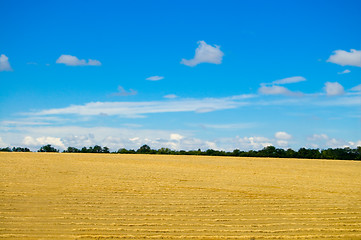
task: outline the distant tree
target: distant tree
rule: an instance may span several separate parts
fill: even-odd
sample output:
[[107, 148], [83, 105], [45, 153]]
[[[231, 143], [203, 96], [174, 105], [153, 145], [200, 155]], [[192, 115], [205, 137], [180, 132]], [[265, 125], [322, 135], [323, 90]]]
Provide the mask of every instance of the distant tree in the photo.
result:
[[65, 149], [64, 152], [71, 153], [78, 153], [82, 151], [74, 147], [68, 147], [66, 151]]
[[49, 144], [44, 146], [43, 146], [37, 151], [40, 152], [60, 152], [58, 151], [60, 150], [56, 149]]
[[130, 151], [124, 148], [119, 148], [121, 149], [118, 149], [117, 153], [124, 154], [130, 153], [128, 152]]
[[262, 149], [263, 150], [258, 151], [258, 154], [256, 154], [260, 157], [276, 157], [277, 154], [276, 149], [274, 146], [268, 146]]
[[235, 151], [234, 149], [231, 155], [234, 156], [240, 156], [241, 151], [239, 149], [235, 149]]
[[295, 158], [296, 156], [296, 152], [292, 149], [287, 149], [286, 153], [285, 153], [287, 158]]
[[102, 152], [105, 153], [109, 153], [110, 152], [108, 147], [103, 147]]
[[84, 147], [79, 151], [82, 153], [87, 153], [88, 151], [89, 150], [85, 147]]
[[0, 151], [3, 152], [11, 152], [12, 151], [10, 147], [6, 147], [4, 148], [0, 148]]
[[172, 152], [172, 150], [168, 148], [162, 148], [158, 149], [157, 153], [160, 154], [171, 154]]
[[95, 153], [101, 153], [102, 151], [102, 147], [98, 145], [95, 145], [92, 149], [92, 151], [90, 152]]
[[297, 153], [296, 156], [299, 158], [316, 159], [317, 159], [321, 158], [321, 154], [319, 150], [320, 149], [312, 149], [300, 148]]
[[147, 145], [144, 145], [140, 147], [137, 151], [137, 153], [144, 154], [150, 153], [151, 152], [151, 148]]
[[12, 150], [14, 152], [30, 152], [30, 149], [29, 148], [15, 147], [17, 148], [13, 147]]

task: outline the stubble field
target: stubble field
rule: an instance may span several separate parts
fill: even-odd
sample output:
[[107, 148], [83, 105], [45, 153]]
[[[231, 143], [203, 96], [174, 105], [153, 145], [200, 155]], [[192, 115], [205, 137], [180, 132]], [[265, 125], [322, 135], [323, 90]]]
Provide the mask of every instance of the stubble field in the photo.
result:
[[338, 239], [361, 239], [361, 162], [349, 161], [213, 157], [148, 155], [17, 153], [0, 153], [0, 239], [143, 239]]

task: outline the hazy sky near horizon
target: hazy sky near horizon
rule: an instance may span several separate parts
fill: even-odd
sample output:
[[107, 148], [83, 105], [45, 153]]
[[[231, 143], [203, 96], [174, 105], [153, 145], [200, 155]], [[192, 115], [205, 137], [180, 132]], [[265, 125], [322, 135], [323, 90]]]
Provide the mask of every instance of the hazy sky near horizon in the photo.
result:
[[134, 1], [0, 1], [0, 134], [0, 146], [23, 146], [35, 150], [48, 143], [58, 148], [90, 146], [97, 144], [115, 150], [119, 148], [136, 149], [145, 143], [153, 148], [168, 147], [174, 149], [259, 149], [271, 145], [282, 148], [328, 148], [361, 146], [361, 1]]

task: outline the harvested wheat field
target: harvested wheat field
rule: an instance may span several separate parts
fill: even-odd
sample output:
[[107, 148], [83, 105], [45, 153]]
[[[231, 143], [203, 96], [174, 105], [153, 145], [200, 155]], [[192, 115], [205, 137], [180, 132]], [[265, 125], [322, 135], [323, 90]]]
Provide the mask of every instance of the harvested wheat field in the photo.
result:
[[189, 239], [361, 239], [361, 162], [349, 161], [281, 159], [147, 155], [84, 154], [43, 153], [0, 153], [0, 239]]

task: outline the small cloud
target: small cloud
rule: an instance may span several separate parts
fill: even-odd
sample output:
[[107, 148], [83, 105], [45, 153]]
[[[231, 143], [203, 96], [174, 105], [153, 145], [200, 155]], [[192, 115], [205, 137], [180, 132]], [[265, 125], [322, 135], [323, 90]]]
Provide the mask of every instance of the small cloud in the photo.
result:
[[134, 142], [140, 140], [140, 138], [138, 137], [132, 137], [134, 138], [129, 138], [130, 141]]
[[206, 42], [204, 41], [199, 41], [198, 44], [199, 45], [195, 51], [195, 55], [193, 59], [187, 60], [188, 59], [183, 59], [181, 60], [181, 64], [192, 67], [197, 65], [201, 63], [206, 63], [221, 64], [224, 53], [220, 50], [220, 46], [214, 45], [214, 47], [210, 45], [206, 44]]
[[113, 93], [112, 96], [129, 96], [136, 95], [137, 93], [137, 91], [136, 91], [132, 89], [131, 89], [128, 91], [125, 90], [122, 86], [118, 86], [118, 91], [117, 93]]
[[62, 54], [56, 61], [56, 63], [60, 64], [64, 64], [68, 66], [100, 66], [101, 64], [101, 62], [97, 60], [89, 59], [88, 62], [86, 60], [82, 59], [78, 59], [76, 56], [66, 55]]
[[295, 77], [291, 77], [278, 80], [272, 82], [272, 84], [284, 84], [295, 83], [305, 81], [307, 80], [304, 77], [300, 76], [293, 76]]
[[350, 89], [352, 91], [361, 91], [361, 84], [358, 85]]
[[274, 144], [272, 144], [270, 139], [264, 137], [260, 137], [254, 136], [256, 137], [247, 137], [239, 138], [238, 140], [241, 148], [244, 149], [261, 149], [268, 146], [272, 146]]
[[330, 96], [334, 96], [343, 95], [344, 93], [344, 89], [342, 85], [337, 82], [326, 82], [325, 85], [324, 90], [326, 91], [326, 95]]
[[282, 86], [278, 86], [278, 85], [294, 83], [305, 81], [307, 80], [304, 77], [300, 76], [293, 76], [295, 77], [291, 77], [278, 80], [274, 81], [270, 83], [262, 83], [261, 86], [258, 90], [259, 93], [266, 95], [279, 95], [296, 96], [300, 96], [304, 95], [300, 92], [294, 92]]
[[185, 137], [179, 134], [173, 133], [171, 134], [170, 135], [170, 140], [180, 141], [181, 140]]
[[278, 146], [283, 147], [283, 148], [288, 146], [289, 142], [285, 140], [277, 140], [276, 142]]
[[88, 63], [87, 65], [92, 66], [100, 66], [101, 64], [101, 62], [97, 60], [90, 59], [89, 58]]
[[329, 57], [327, 61], [328, 62], [330, 62], [341, 65], [342, 66], [348, 65], [349, 66], [354, 66], [361, 67], [361, 50], [359, 50], [351, 49], [350, 52], [349, 52], [342, 50], [337, 50], [333, 51], [334, 54]]
[[0, 71], [13, 71], [13, 69], [12, 69], [8, 60], [8, 57], [6, 55], [2, 54], [0, 56]]
[[179, 97], [177, 95], [173, 94], [169, 94], [162, 97], [165, 97], [163, 98], [173, 99]]
[[293, 136], [285, 132], [279, 131], [281, 132], [276, 132], [275, 134], [275, 138], [281, 140], [290, 140], [292, 137]]
[[146, 80], [153, 81], [158, 81], [164, 79], [164, 77], [162, 76], [153, 76], [146, 78]]
[[346, 74], [351, 72], [351, 71], [347, 69], [341, 72], [338, 72], [338, 74]]
[[281, 86], [269, 86], [262, 85], [258, 90], [259, 93], [266, 95], [279, 95], [296, 96], [301, 96], [302, 94], [303, 93], [297, 92], [293, 92], [286, 88]]
[[289, 143], [290, 142], [288, 141], [292, 139], [292, 135], [288, 134], [287, 132], [279, 131], [280, 132], [276, 132], [275, 135], [277, 145], [281, 147], [287, 147]]
[[30, 136], [26, 136], [23, 140], [23, 144], [27, 146], [40, 146], [49, 144], [53, 145], [57, 147], [61, 147], [61, 148], [65, 149], [65, 146], [61, 138], [53, 137], [42, 137], [34, 138]]

